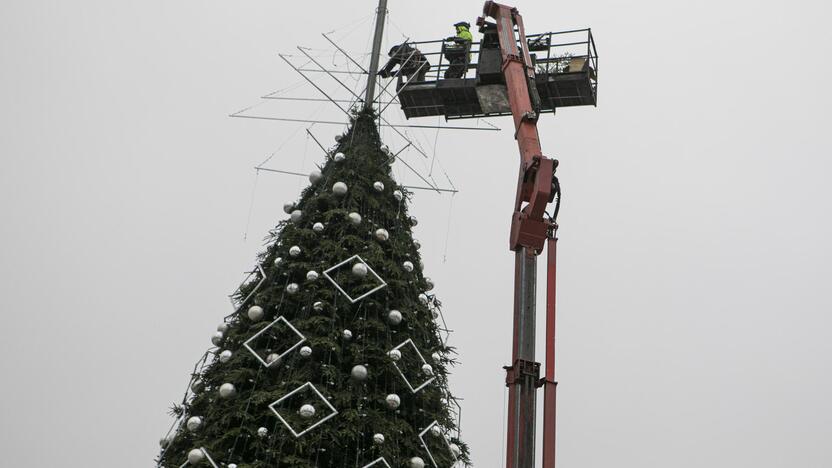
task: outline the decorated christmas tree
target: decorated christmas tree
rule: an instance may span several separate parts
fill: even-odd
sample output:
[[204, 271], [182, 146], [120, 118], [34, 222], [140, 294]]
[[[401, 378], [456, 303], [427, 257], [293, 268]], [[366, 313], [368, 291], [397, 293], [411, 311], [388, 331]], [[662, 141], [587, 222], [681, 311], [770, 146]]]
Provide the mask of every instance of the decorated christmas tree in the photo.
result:
[[353, 117], [349, 130], [337, 140], [323, 167], [309, 175], [310, 185], [301, 193], [299, 201], [283, 206], [289, 217], [272, 231], [255, 270], [235, 295], [236, 312], [226, 317], [211, 340], [216, 347], [208, 351], [195, 369], [185, 398], [172, 409], [178, 421], [163, 441], [158, 465], [169, 468], [183, 466], [255, 468], [266, 467], [445, 467], [468, 463], [467, 449], [459, 439], [454, 399], [448, 388], [448, 368], [455, 363], [453, 349], [447, 346], [437, 320], [440, 304], [431, 292], [433, 285], [424, 274], [418, 244], [411, 235], [417, 220], [407, 214], [408, 191], [391, 178], [392, 155], [380, 141], [373, 112], [364, 110]]

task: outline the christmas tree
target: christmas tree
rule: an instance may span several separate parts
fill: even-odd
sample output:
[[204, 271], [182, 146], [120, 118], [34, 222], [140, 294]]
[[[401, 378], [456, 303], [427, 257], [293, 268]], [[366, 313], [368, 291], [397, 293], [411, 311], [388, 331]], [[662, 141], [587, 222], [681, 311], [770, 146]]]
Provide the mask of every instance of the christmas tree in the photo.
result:
[[259, 255], [257, 268], [234, 296], [238, 310], [226, 318], [212, 339], [214, 346], [194, 373], [185, 399], [172, 409], [179, 422], [163, 441], [158, 465], [169, 468], [183, 465], [248, 468], [273, 467], [448, 467], [469, 461], [466, 446], [460, 441], [447, 379], [449, 367], [455, 364], [453, 349], [447, 346], [436, 320], [441, 303], [430, 293], [434, 285], [424, 275], [418, 244], [411, 235], [417, 220], [407, 214], [408, 191], [393, 180], [391, 173], [392, 154], [381, 143], [372, 111], [363, 111], [354, 115], [349, 130], [338, 138], [323, 167], [309, 175], [310, 183], [298, 200], [283, 207], [290, 217], [271, 231], [266, 250]]

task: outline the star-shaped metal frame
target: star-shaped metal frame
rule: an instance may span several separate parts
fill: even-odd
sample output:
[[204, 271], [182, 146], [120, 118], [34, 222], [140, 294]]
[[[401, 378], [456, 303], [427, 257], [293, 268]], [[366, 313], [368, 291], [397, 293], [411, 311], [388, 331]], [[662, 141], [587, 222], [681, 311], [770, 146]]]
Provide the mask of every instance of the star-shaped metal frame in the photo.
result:
[[[280, 361], [284, 357], [290, 353], [304, 342], [306, 341], [305, 336], [301, 333], [286, 319], [282, 315], [248, 339], [243, 344], [244, 347], [255, 356], [262, 365], [268, 368], [275, 363]], [[266, 362], [250, 345], [256, 339], [278, 323], [278, 322], [282, 322], [301, 339], [281, 354], [279, 355], [279, 359], [271, 362], [271, 363]]]
[[[290, 431], [296, 438], [300, 437], [338, 414], [337, 410], [318, 390], [311, 382], [306, 382], [269, 405], [269, 408]], [[317, 396], [332, 412], [307, 428], [299, 432], [296, 431], [280, 414], [275, 407], [280, 404], [280, 403], [295, 394], [304, 390], [306, 388], [311, 389]]]
[[[387, 286], [387, 283], [362, 259], [359, 255], [355, 255], [329, 268], [322, 273], [340, 292], [349, 299], [351, 303], [355, 303], [361, 300]], [[381, 283], [380, 285], [356, 298], [352, 298], [330, 275], [329, 273], [334, 271], [346, 264], [353, 262], [356, 259], [362, 263], [367, 267], [368, 271], [377, 281]]]

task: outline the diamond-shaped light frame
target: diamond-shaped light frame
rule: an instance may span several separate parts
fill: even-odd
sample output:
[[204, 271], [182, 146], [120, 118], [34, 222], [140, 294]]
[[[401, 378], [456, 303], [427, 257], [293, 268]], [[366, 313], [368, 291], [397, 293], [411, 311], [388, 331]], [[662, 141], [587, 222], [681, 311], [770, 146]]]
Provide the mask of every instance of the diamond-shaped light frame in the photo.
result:
[[[311, 382], [306, 382], [269, 405], [269, 409], [271, 409], [278, 418], [290, 431], [296, 438], [300, 437], [338, 414], [337, 410], [318, 390]], [[304, 390], [306, 388], [310, 388], [324, 403], [332, 412], [307, 428], [300, 432], [297, 432], [280, 414], [275, 407], [288, 398], [295, 394]]]
[[[438, 421], [434, 421], [424, 429], [424, 430], [420, 432], [418, 437], [423, 447], [427, 453], [434, 467], [439, 468], [435, 460], [424, 439], [424, 435], [428, 433], [432, 427], [437, 426], [438, 428]], [[444, 433], [442, 433], [441, 436], [453, 458], [454, 462], [451, 467], [455, 465], [458, 460], [458, 458], [454, 453], [450, 446], [450, 442]]]
[[[266, 274], [262, 266], [258, 264], [255, 269], [248, 273], [248, 274], [241, 284], [235, 291], [228, 295], [230, 301], [234, 309], [234, 313], [238, 312], [259, 289], [263, 285], [267, 278]], [[241, 288], [247, 284], [248, 284], [250, 279], [259, 273], [261, 279], [247, 296], [240, 302], [236, 302], [234, 297]]]
[[[205, 456], [207, 460], [213, 468], [219, 468], [219, 467], [214, 461], [211, 457], [207, 450], [204, 447], [200, 447], [200, 449], [203, 453]], [[180, 465], [179, 468], [183, 468], [190, 465], [191, 464], [187, 461]]]
[[[243, 343], [243, 346], [254, 355], [263, 366], [268, 367], [277, 362], [290, 353], [304, 342], [306, 341], [305, 336], [301, 333], [286, 319], [282, 316], [280, 316], [270, 324], [263, 328]], [[281, 354], [279, 355], [279, 359], [268, 363], [249, 345], [256, 339], [278, 323], [278, 322], [282, 322], [301, 339]]]
[[[349, 299], [351, 303], [355, 303], [361, 300], [387, 286], [387, 283], [362, 259], [359, 255], [355, 255], [329, 268], [323, 272], [323, 275], [345, 296]], [[352, 298], [329, 274], [331, 272], [339, 268], [348, 263], [352, 262], [357, 259], [367, 267], [369, 272], [375, 279], [381, 283], [380, 285], [373, 289], [356, 298]]]
[[[393, 364], [400, 375], [412, 393], [416, 393], [425, 387], [437, 378], [434, 376], [427, 380], [417, 387], [414, 387], [401, 370], [396, 361], [393, 361]], [[408, 345], [412, 347], [423, 364], [428, 364], [419, 350], [411, 339], [408, 339], [390, 350], [398, 350]]]
[[377, 459], [362, 467], [362, 468], [366, 468], [378, 466], [382, 466], [388, 468], [392, 468], [386, 460], [385, 458], [381, 457]]

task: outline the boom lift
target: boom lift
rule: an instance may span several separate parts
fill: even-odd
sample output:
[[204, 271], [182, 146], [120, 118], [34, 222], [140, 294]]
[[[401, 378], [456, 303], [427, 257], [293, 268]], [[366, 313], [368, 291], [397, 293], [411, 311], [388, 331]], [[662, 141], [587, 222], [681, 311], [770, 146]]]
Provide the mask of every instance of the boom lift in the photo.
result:
[[[536, 389], [544, 388], [543, 427], [543, 468], [555, 468], [556, 383], [555, 378], [555, 313], [557, 226], [556, 219], [560, 198], [560, 188], [555, 172], [559, 162], [543, 155], [536, 123], [542, 113], [553, 112], [559, 107], [597, 104], [597, 54], [590, 29], [526, 36], [522, 17], [516, 8], [487, 0], [477, 24], [483, 37], [479, 44], [471, 44], [470, 53], [478, 57], [477, 63], [466, 66], [477, 70], [474, 78], [441, 78], [443, 52], [424, 55], [439, 55], [435, 81], [408, 81], [397, 93], [406, 118], [443, 115], [448, 119], [512, 115], [520, 156], [520, 165], [508, 247], [515, 252], [515, 282], [512, 363], [506, 367], [506, 384], [509, 390], [506, 468], [533, 468], [535, 463]], [[546, 353], [544, 377], [540, 377], [540, 363], [535, 361], [535, 339], [537, 258], [546, 247], [547, 252]], [[586, 46], [586, 54], [551, 54], [561, 46]], [[569, 34], [585, 34], [587, 40], [553, 44], [554, 40]], [[440, 40], [409, 43], [414, 47], [423, 47], [444, 42]], [[554, 200], [556, 205], [551, 215], [545, 210]]]

